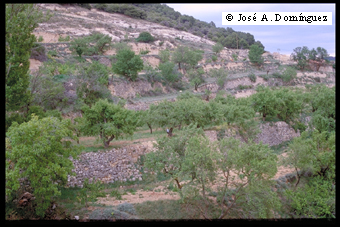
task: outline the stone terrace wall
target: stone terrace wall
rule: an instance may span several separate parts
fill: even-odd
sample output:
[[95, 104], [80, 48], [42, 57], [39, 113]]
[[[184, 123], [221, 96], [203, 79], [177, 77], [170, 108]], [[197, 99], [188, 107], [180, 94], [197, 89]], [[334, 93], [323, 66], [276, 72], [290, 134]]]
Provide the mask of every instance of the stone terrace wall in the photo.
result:
[[136, 163], [139, 156], [146, 153], [147, 147], [143, 145], [132, 145], [122, 148], [118, 149], [114, 149], [106, 151], [96, 152], [90, 152], [79, 155], [79, 159], [75, 160], [71, 157], [70, 158], [74, 164], [74, 168], [72, 171], [76, 173], [76, 176], [68, 176], [68, 182], [67, 186], [75, 187], [74, 186], [82, 187], [84, 182], [85, 178], [89, 178], [89, 183], [91, 183], [94, 176], [95, 181], [100, 181], [104, 183], [112, 183], [116, 181], [129, 181], [142, 180], [142, 176], [137, 167]]

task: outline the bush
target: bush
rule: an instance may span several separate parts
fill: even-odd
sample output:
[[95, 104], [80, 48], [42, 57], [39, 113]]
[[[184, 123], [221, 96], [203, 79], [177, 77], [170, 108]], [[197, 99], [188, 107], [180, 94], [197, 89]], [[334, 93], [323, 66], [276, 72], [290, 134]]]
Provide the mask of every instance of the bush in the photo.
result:
[[257, 78], [256, 77], [254, 73], [253, 73], [248, 76], [251, 81], [255, 83]]
[[265, 74], [259, 76], [264, 79], [266, 81], [270, 80], [269, 79], [269, 76]]
[[253, 88], [253, 85], [240, 85], [239, 84], [238, 89], [240, 89], [240, 90]]
[[135, 209], [133, 205], [130, 203], [125, 202], [121, 204], [120, 203], [117, 207], [117, 210], [133, 215], [136, 215], [137, 214]]
[[30, 58], [38, 60], [42, 62], [47, 61], [48, 59], [46, 55], [46, 51], [45, 47], [37, 43], [33, 44], [33, 46], [31, 50], [31, 54]]
[[275, 72], [271, 75], [275, 78], [281, 78], [281, 74], [277, 72]]
[[138, 42], [143, 42], [147, 43], [152, 42], [154, 41], [154, 37], [148, 32], [141, 32], [136, 40]]
[[213, 55], [211, 58], [212, 61], [215, 62], [217, 61], [217, 56]]
[[65, 42], [70, 41], [70, 36], [62, 37], [64, 36], [59, 36], [58, 41], [61, 42]]

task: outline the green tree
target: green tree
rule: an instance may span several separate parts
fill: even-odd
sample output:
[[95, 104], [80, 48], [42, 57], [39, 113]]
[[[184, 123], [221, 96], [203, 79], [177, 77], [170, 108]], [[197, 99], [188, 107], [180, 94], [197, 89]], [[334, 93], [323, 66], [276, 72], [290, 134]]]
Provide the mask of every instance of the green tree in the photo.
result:
[[71, 52], [72, 50], [72, 53], [76, 53], [81, 59], [83, 52], [84, 54], [87, 50], [88, 46], [87, 40], [83, 38], [77, 38], [79, 39], [75, 39], [70, 42], [70, 46], [69, 48]]
[[132, 51], [127, 49], [123, 49], [118, 51], [116, 57], [116, 62], [112, 64], [112, 68], [113, 72], [119, 75], [125, 76], [128, 80], [135, 81], [137, 77], [139, 70], [140, 72], [143, 68], [143, 61], [140, 57], [139, 55], [134, 55], [136, 54]]
[[169, 62], [161, 63], [159, 66], [160, 71], [161, 69], [161, 75], [164, 81], [166, 81], [168, 84], [173, 85], [174, 83], [179, 81], [181, 77], [180, 73], [176, 70], [175, 65], [173, 62], [167, 61]]
[[195, 70], [193, 69], [189, 70], [188, 73], [190, 83], [193, 85], [195, 90], [197, 91], [199, 85], [203, 84], [205, 81], [203, 74], [204, 76], [204, 70], [201, 68], [199, 68]]
[[47, 117], [39, 120], [37, 116], [32, 116], [31, 121], [20, 124], [13, 123], [6, 135], [6, 199], [11, 202], [15, 193], [20, 187], [19, 178], [27, 177], [33, 190], [36, 206], [36, 214], [43, 217], [45, 211], [55, 197], [61, 194], [59, 187], [67, 184], [68, 174], [72, 175], [73, 164], [69, 157], [75, 158], [80, 151], [79, 147], [72, 146], [71, 140], [77, 140], [70, 129], [71, 120], [65, 120], [61, 121], [54, 117]]
[[[335, 218], [335, 133], [328, 134], [327, 131], [319, 132], [315, 130], [312, 132], [303, 132], [300, 137], [296, 137], [288, 147], [287, 156], [282, 162], [286, 165], [292, 166], [296, 171], [298, 179], [295, 185], [295, 190], [286, 190], [284, 194], [288, 208], [288, 212], [294, 217], [331, 218]], [[312, 176], [306, 179], [308, 183], [298, 188], [297, 188], [303, 173], [307, 171], [312, 171]]]
[[154, 171], [158, 172], [162, 172], [166, 175], [171, 177], [176, 183], [179, 189], [183, 188], [183, 184], [180, 184], [181, 178], [185, 175], [189, 173], [193, 180], [195, 177], [190, 170], [186, 170], [182, 172], [183, 165], [185, 165], [186, 150], [189, 139], [197, 135], [204, 136], [204, 131], [201, 129], [197, 129], [197, 126], [193, 125], [183, 128], [183, 130], [179, 131], [177, 136], [171, 137], [163, 137], [158, 139], [155, 145], [157, 152], [151, 152], [145, 155], [145, 167]]
[[193, 49], [186, 46], [178, 46], [171, 56], [171, 61], [176, 64], [178, 64], [179, 71], [180, 70], [183, 68], [185, 70], [196, 67], [199, 61], [203, 59], [202, 51], [196, 50]]
[[258, 92], [251, 96], [251, 97], [253, 101], [254, 102], [253, 107], [255, 111], [261, 113], [263, 118], [263, 121], [265, 121], [267, 115], [276, 116], [278, 112], [276, 105], [279, 102], [277, 97], [272, 93], [274, 93], [270, 88], [261, 86], [256, 88], [257, 91]]
[[282, 73], [281, 77], [283, 81], [283, 82], [288, 83], [292, 81], [292, 80], [296, 78], [297, 73], [295, 69], [291, 67], [287, 67], [283, 73]]
[[152, 42], [154, 41], [154, 37], [148, 32], [141, 32], [136, 40], [138, 42], [143, 42], [147, 43]]
[[233, 138], [225, 138], [219, 142], [219, 148], [222, 158], [217, 162], [223, 174], [222, 186], [218, 188], [218, 195], [217, 199], [221, 212], [218, 218], [220, 219], [231, 216], [245, 218], [273, 218], [276, 212], [280, 209], [281, 203], [276, 193], [272, 191], [273, 181], [271, 180], [277, 172], [277, 156], [273, 153], [269, 147], [261, 142], [258, 144], [251, 142], [247, 144]]
[[221, 43], [217, 42], [216, 44], [212, 46], [213, 53], [214, 52], [217, 56], [223, 49], [223, 45]]
[[228, 74], [226, 70], [222, 68], [217, 69], [215, 68], [209, 70], [208, 75], [210, 75], [212, 77], [216, 78], [216, 82], [219, 87], [219, 89], [222, 89], [225, 84]]
[[287, 88], [279, 88], [281, 89], [274, 90], [272, 95], [276, 97], [278, 102], [276, 104], [277, 116], [280, 120], [281, 119], [287, 123], [290, 123], [290, 121], [294, 122], [298, 119], [301, 112], [305, 105], [301, 99], [301, 94], [299, 90], [295, 91]]
[[251, 63], [252, 63], [259, 67], [260, 66], [262, 65], [264, 61], [262, 55], [264, 51], [263, 48], [262, 48], [257, 45], [253, 44], [254, 45], [251, 45], [248, 53], [248, 57]]
[[108, 98], [109, 99], [111, 98], [111, 94], [107, 87], [108, 85], [108, 78], [109, 70], [107, 66], [97, 61], [93, 61], [91, 64], [87, 62], [83, 63], [78, 66], [78, 71], [76, 77], [76, 93], [78, 97], [78, 101], [82, 101], [87, 105], [91, 105], [100, 99]]
[[159, 53], [160, 63], [164, 63], [168, 61], [170, 61], [170, 51], [168, 50], [160, 50]]
[[312, 112], [311, 126], [314, 127], [321, 132], [326, 131], [330, 132], [335, 131], [336, 126], [335, 99], [335, 87], [329, 88], [323, 84], [318, 86], [314, 86], [310, 88], [310, 96], [312, 97], [310, 101]]
[[31, 4], [6, 4], [5, 11], [6, 15], [5, 49], [6, 52], [5, 57], [5, 85], [6, 97], [5, 102], [7, 111], [20, 109], [25, 103], [29, 102], [29, 93], [28, 89], [29, 85], [29, 68], [30, 64], [29, 60], [34, 42], [36, 42], [36, 38], [34, 34], [32, 34], [33, 30], [39, 26], [37, 24], [49, 19], [50, 15], [45, 15], [38, 9], [37, 5]]
[[308, 62], [307, 62], [309, 58], [313, 58], [312, 56], [314, 52], [315, 51], [310, 52], [307, 46], [302, 46], [304, 47], [297, 47], [292, 51], [294, 51], [291, 55], [292, 59], [297, 62], [297, 66], [302, 70], [306, 69], [305, 68], [308, 64]]
[[85, 120], [84, 125], [84, 134], [88, 135], [97, 136], [99, 135], [100, 140], [104, 145], [106, 149], [114, 138], [117, 139], [124, 135], [133, 135], [137, 125], [138, 119], [134, 111], [125, 109], [121, 106], [110, 103], [106, 100], [100, 99], [91, 107], [85, 105], [82, 109]]

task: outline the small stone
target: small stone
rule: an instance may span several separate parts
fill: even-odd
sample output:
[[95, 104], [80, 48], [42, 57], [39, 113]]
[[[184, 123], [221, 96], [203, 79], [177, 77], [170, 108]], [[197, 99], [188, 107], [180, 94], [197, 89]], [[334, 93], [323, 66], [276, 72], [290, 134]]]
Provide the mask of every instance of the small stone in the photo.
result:
[[78, 220], [79, 220], [79, 216], [75, 216], [75, 219]]

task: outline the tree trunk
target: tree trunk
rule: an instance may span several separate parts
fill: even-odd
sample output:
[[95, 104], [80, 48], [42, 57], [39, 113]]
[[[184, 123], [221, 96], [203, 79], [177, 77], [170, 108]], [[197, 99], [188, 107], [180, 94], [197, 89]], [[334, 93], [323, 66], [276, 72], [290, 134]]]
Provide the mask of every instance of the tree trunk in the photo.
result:
[[148, 126], [150, 130], [151, 135], [152, 133], [152, 129], [151, 124], [147, 123]]
[[180, 185], [180, 184], [177, 178], [173, 179], [175, 180], [179, 189], [180, 189], [184, 186]]
[[265, 121], [266, 115], [265, 111], [263, 114], [263, 121]]
[[169, 133], [168, 131], [168, 136], [171, 137], [174, 135], [172, 133], [173, 129], [174, 128], [170, 128]]
[[107, 141], [104, 141], [104, 147], [107, 148], [108, 148], [110, 143], [114, 138], [116, 136], [112, 135]]

